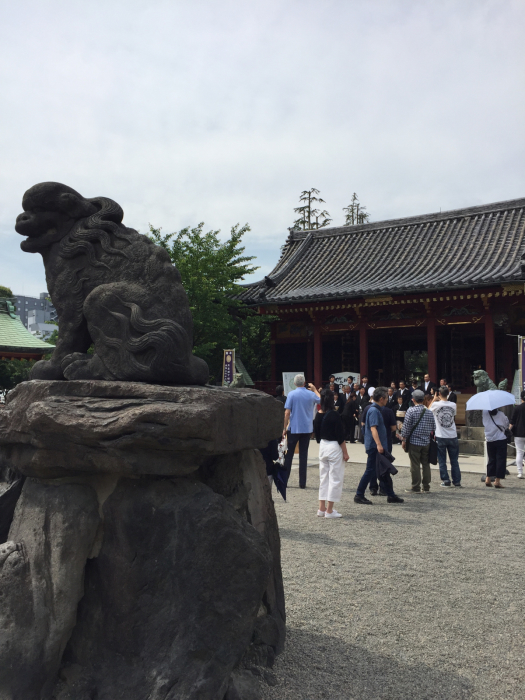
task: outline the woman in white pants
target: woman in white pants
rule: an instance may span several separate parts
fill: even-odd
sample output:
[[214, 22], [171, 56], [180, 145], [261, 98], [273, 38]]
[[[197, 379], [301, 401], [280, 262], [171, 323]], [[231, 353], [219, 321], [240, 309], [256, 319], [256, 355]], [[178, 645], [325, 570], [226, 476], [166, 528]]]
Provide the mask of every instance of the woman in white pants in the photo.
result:
[[513, 434], [516, 448], [516, 454], [517, 476], [520, 480], [524, 478], [523, 471], [523, 463], [525, 448], [525, 391], [521, 391], [521, 404], [514, 408], [511, 419], [510, 428]]
[[320, 445], [319, 450], [319, 468], [320, 480], [318, 517], [338, 518], [343, 516], [333, 508], [335, 502], [340, 502], [343, 486], [345, 463], [349, 459], [345, 441], [345, 430], [342, 418], [334, 409], [334, 393], [329, 389], [325, 389], [321, 394], [321, 408], [314, 421], [314, 429], [317, 441]]

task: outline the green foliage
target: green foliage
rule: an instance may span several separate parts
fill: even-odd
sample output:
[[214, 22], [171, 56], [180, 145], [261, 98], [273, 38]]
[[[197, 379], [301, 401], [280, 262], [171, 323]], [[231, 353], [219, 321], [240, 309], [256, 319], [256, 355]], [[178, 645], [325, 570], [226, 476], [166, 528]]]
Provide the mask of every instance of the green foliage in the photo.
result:
[[29, 379], [30, 370], [36, 362], [33, 360], [21, 360], [17, 359], [9, 360], [2, 359], [0, 362], [0, 394], [5, 398], [8, 392], [18, 384]]
[[344, 225], [353, 225], [367, 223], [370, 216], [365, 207], [360, 204], [357, 194], [353, 193], [350, 205], [342, 209], [346, 212], [346, 216]]
[[11, 298], [14, 296], [12, 290], [9, 288], [2, 285], [0, 285], [0, 298]]
[[318, 209], [314, 208], [315, 202], [321, 203], [325, 203], [325, 200], [316, 197], [315, 195], [319, 194], [319, 190], [313, 188], [310, 190], [303, 191], [300, 196], [300, 202], [304, 203], [300, 206], [293, 209], [300, 216], [293, 224], [293, 229], [308, 230], [320, 229], [328, 225], [332, 220], [329, 214], [326, 210], [321, 211]]
[[[243, 333], [249, 333], [243, 343], [242, 357], [250, 374], [253, 370], [257, 379], [259, 367], [264, 367], [264, 351], [269, 356], [269, 336], [262, 330], [256, 330], [259, 325], [263, 328], [268, 325], [254, 311], [247, 308], [233, 297], [241, 290], [239, 283], [258, 268], [250, 263], [255, 257], [243, 255], [245, 248], [241, 244], [242, 238], [250, 229], [248, 225], [232, 227], [229, 238], [222, 242], [219, 237], [220, 231], [204, 231], [204, 222], [193, 228], [187, 227], [176, 233], [161, 234], [161, 228], [155, 228], [150, 224], [150, 238], [157, 244], [166, 249], [181, 275], [183, 285], [188, 296], [194, 324], [194, 353], [207, 361], [210, 367], [211, 381], [221, 380], [223, 349], [239, 347], [239, 323], [243, 323]], [[248, 337], [256, 342], [267, 341], [266, 352], [260, 348], [251, 348]]]

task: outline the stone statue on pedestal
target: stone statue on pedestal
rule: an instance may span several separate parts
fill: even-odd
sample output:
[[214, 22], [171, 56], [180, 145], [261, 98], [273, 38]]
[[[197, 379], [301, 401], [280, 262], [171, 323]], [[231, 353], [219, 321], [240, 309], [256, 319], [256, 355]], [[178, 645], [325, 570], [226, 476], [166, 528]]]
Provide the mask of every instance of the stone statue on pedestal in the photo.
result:
[[[16, 489], [0, 496], [0, 690], [1, 700], [119, 700], [248, 700], [259, 695], [251, 668], [270, 666], [285, 644], [285, 612], [278, 527], [265, 466], [259, 450], [281, 434], [284, 407], [269, 395], [249, 389], [203, 386], [209, 377], [206, 363], [192, 355], [192, 318], [180, 277], [165, 251], [122, 223], [122, 209], [107, 198], [86, 199], [63, 184], [41, 183], [26, 192], [15, 230], [27, 236], [21, 248], [42, 254], [50, 293], [59, 315], [59, 340], [50, 361], [36, 363], [32, 379], [15, 387], [0, 414], [0, 462], [22, 475]], [[86, 354], [93, 342], [95, 354]]]

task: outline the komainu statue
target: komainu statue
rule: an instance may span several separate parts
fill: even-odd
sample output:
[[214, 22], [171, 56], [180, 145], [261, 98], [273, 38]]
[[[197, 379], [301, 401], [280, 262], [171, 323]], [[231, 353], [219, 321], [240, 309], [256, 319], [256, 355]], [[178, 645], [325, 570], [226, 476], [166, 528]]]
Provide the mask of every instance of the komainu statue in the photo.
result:
[[509, 380], [505, 379], [500, 382], [498, 386], [491, 380], [488, 374], [485, 370], [479, 370], [474, 371], [473, 376], [474, 385], [477, 387], [477, 391], [478, 393], [489, 390], [494, 390], [499, 389], [505, 391], [507, 390], [508, 381]]
[[[35, 185], [23, 195], [23, 212], [16, 218], [16, 232], [27, 237], [21, 244], [22, 251], [42, 254], [50, 296], [58, 313], [59, 337], [51, 360], [37, 362], [32, 371], [32, 379], [89, 379], [135, 381], [151, 383], [205, 385], [209, 375], [206, 363], [192, 354], [193, 324], [188, 301], [178, 270], [172, 263], [167, 252], [144, 236], [122, 224], [123, 210], [116, 202], [106, 197], [85, 198], [74, 190], [60, 183], [46, 182]], [[94, 355], [86, 354], [93, 342]]]

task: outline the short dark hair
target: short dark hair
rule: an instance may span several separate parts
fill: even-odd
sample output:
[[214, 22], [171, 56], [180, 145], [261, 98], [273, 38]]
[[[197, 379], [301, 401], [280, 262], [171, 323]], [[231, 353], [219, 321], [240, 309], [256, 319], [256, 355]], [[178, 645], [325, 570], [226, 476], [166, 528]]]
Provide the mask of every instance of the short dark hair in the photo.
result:
[[405, 380], [401, 379], [400, 381], [399, 379], [399, 384], [403, 383], [403, 384], [407, 385], [406, 384]]
[[334, 394], [329, 388], [325, 388], [321, 393], [321, 411], [325, 412], [334, 408]]
[[384, 387], [379, 387], [375, 388], [372, 396], [373, 400], [377, 402], [378, 401], [382, 398], [386, 398], [388, 396], [388, 392], [386, 388]]
[[444, 397], [448, 396], [449, 391], [447, 386], [443, 386], [439, 388], [439, 394]]
[[331, 374], [329, 377], [329, 380], [333, 378], [335, 381], [335, 375]]
[[362, 379], [368, 379], [368, 376], [367, 375], [363, 375]]
[[349, 379], [353, 381], [354, 379], [354, 377], [353, 376], [349, 376], [348, 375], [347, 380]]
[[282, 385], [278, 385], [275, 390], [276, 394], [279, 396], [281, 396], [282, 395], [284, 391], [284, 387]]
[[413, 379], [415, 380], [412, 380], [411, 384], [414, 386], [417, 386], [418, 384], [417, 380]]

